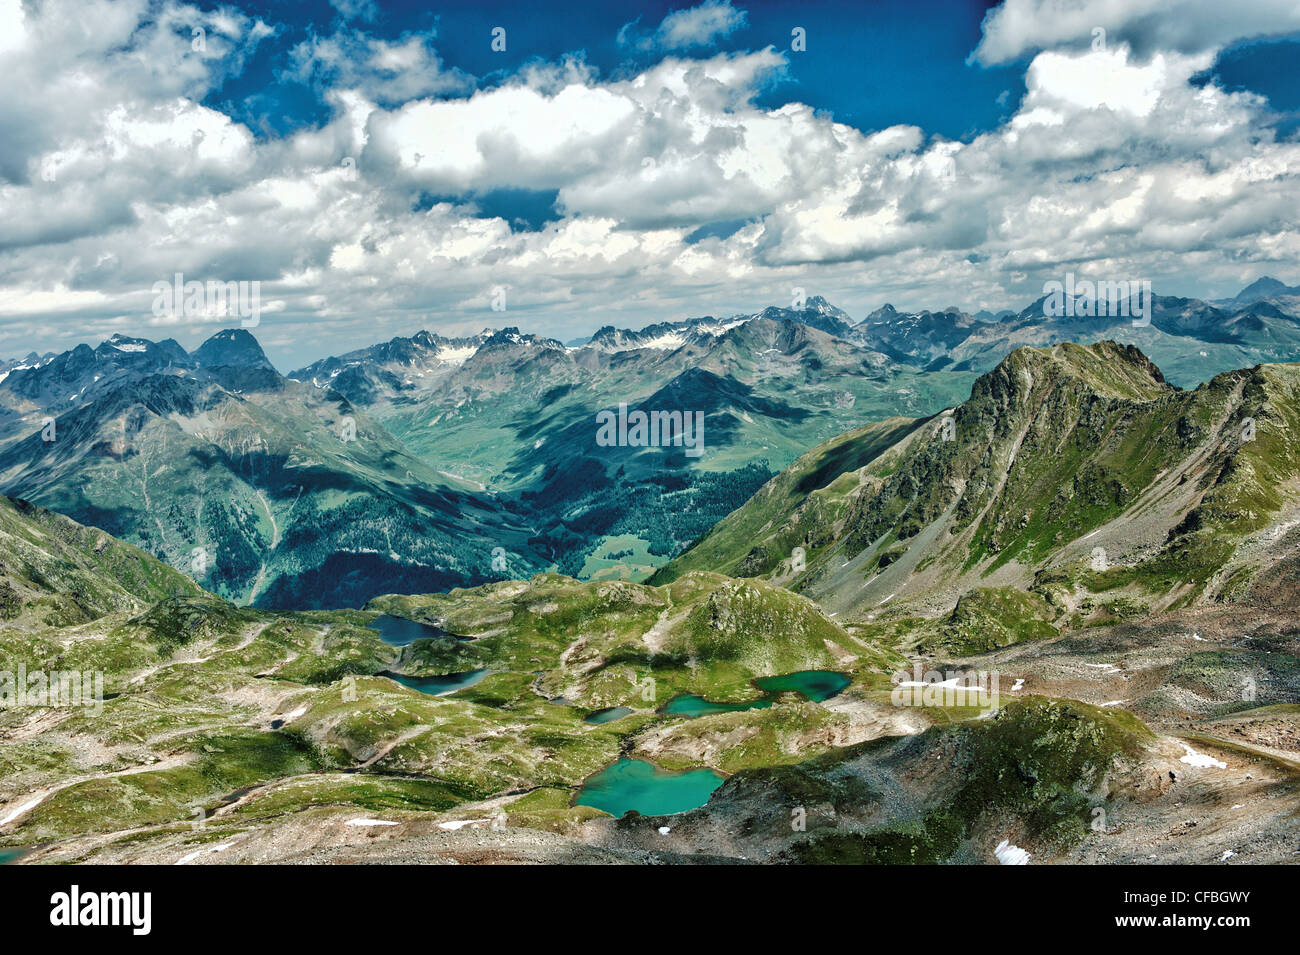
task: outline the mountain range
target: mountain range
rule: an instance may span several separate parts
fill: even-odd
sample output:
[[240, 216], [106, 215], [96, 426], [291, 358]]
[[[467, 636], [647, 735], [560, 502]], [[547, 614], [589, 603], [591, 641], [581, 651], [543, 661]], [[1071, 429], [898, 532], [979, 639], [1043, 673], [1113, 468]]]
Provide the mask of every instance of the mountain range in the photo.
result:
[[192, 576], [209, 589], [238, 602], [300, 607], [355, 604], [398, 581], [411, 588], [442, 587], [489, 579], [494, 546], [527, 555], [528, 531], [513, 522], [507, 510], [448, 481], [337, 394], [279, 376], [248, 331], [221, 331], [190, 355], [172, 340], [157, 343], [117, 336], [93, 350], [83, 345], [35, 366], [11, 372], [0, 385], [0, 429], [9, 438], [0, 450], [0, 487], [130, 540]]
[[1222, 371], [1259, 363], [1293, 361], [1300, 352], [1300, 298], [1295, 289], [1269, 277], [1254, 282], [1233, 299], [1211, 303], [1196, 299], [1152, 295], [1149, 324], [1137, 326], [1129, 315], [1047, 315], [1041, 298], [1017, 313], [990, 320], [954, 309], [903, 313], [886, 304], [853, 328], [852, 339], [903, 363], [928, 369], [983, 372], [991, 369], [1011, 350], [1022, 345], [1045, 346], [1066, 342], [1085, 343], [1105, 339], [1138, 346], [1159, 365], [1169, 381], [1190, 388]]
[[[117, 335], [100, 345], [6, 362], [0, 372], [0, 488], [132, 541], [235, 602], [281, 607], [349, 606], [385, 590], [425, 591], [550, 570], [590, 579], [642, 579], [664, 565], [810, 448], [862, 425], [898, 417], [917, 421], [957, 404], [977, 378], [1017, 345], [1118, 338], [1154, 354], [1159, 365], [1176, 369], [1169, 385], [1195, 385], [1230, 367], [1300, 358], [1300, 328], [1293, 288], [1262, 278], [1227, 304], [1154, 296], [1150, 328], [1102, 317], [1046, 318], [1041, 300], [1013, 316], [970, 315], [955, 308], [903, 314], [886, 305], [859, 322], [821, 297], [745, 315], [661, 323], [636, 331], [604, 327], [584, 342], [568, 345], [511, 327], [454, 339], [420, 331], [280, 375], [247, 329], [222, 330], [190, 353], [172, 339], [156, 342]], [[624, 406], [630, 411], [703, 413], [704, 453], [694, 458], [680, 446], [604, 446], [596, 441], [595, 414]]]

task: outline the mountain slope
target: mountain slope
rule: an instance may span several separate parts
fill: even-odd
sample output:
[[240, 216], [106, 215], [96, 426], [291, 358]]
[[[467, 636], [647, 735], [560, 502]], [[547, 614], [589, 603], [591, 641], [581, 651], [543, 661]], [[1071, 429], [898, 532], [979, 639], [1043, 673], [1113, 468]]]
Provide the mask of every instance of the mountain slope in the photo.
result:
[[[1300, 368], [1282, 365], [1227, 373], [1191, 392], [1175, 389], [1137, 349], [1104, 342], [1090, 347], [1064, 345], [1045, 350], [1019, 349], [976, 383], [970, 399], [945, 418], [912, 428], [892, 446], [881, 448], [876, 433], [850, 435], [811, 454], [659, 574], [662, 580], [706, 563], [772, 577], [817, 599], [842, 618], [914, 613], [949, 613], [961, 595], [980, 587], [1032, 588], [1049, 599], [1059, 614], [1093, 613], [1098, 593], [1116, 605], [1120, 597], [1150, 609], [1231, 597], [1282, 553], [1271, 533], [1292, 514], [1291, 495], [1300, 479], [1300, 450], [1289, 438], [1300, 421]], [[837, 455], [851, 457], [851, 465], [838, 473], [824, 472], [798, 493], [790, 494], [812, 467]], [[792, 547], [805, 546], [805, 571], [791, 568]]]
[[782, 562], [790, 563], [797, 547], [807, 548], [827, 542], [825, 536], [840, 523], [857, 481], [840, 479], [869, 463], [921, 425], [921, 419], [894, 418], [853, 430], [815, 448], [767, 482], [745, 505], [729, 514], [681, 556], [656, 572], [649, 583], [665, 583], [689, 571], [710, 569], [734, 576], [755, 576], [769, 572]]
[[[397, 588], [427, 590], [495, 579], [494, 548], [500, 548], [509, 569], [527, 573], [543, 566], [527, 542], [532, 533], [496, 503], [474, 493], [473, 487], [443, 476], [407, 452], [384, 428], [354, 409], [338, 394], [279, 377], [246, 332], [199, 352], [214, 365], [171, 372], [118, 372], [110, 385], [94, 382], [93, 399], [56, 414], [52, 442], [36, 431], [0, 450], [0, 487], [126, 538], [191, 574], [211, 590], [236, 601], [286, 607], [357, 605], [376, 593]], [[102, 373], [103, 362], [94, 362], [88, 369]]]
[[[0, 659], [22, 659], [31, 671], [82, 670], [102, 674], [103, 696], [53, 707], [24, 703], [0, 709], [0, 846], [29, 862], [509, 861], [996, 862], [1011, 841], [1034, 861], [1149, 862], [1153, 851], [1178, 862], [1284, 862], [1294, 851], [1300, 785], [1295, 562], [1268, 581], [1291, 591], [1276, 607], [1226, 605], [1016, 645], [963, 663], [1004, 679], [981, 705], [895, 698], [903, 657], [873, 628], [842, 625], [809, 600], [771, 583], [694, 571], [660, 587], [544, 574], [444, 593], [377, 597], [366, 609], [291, 613], [235, 608], [99, 531], [0, 500], [0, 533], [18, 535], [64, 589], [140, 570], [162, 575], [142, 585], [158, 602], [106, 600], [104, 617], [0, 624]], [[599, 774], [632, 758], [669, 770], [714, 768], [719, 786], [705, 805], [671, 816], [611, 816], [576, 797]], [[1067, 363], [1115, 401], [1163, 390], [1138, 364], [1115, 373], [1086, 359]], [[846, 439], [801, 473], [808, 483], [859, 460]], [[789, 679], [805, 668], [834, 668], [831, 697]], [[857, 452], [872, 460], [887, 431], [877, 429]], [[1041, 382], [1049, 372], [1031, 355], [1022, 371]], [[402, 638], [396, 638], [381, 613], [403, 618]], [[902, 444], [927, 428], [901, 421]]]
[[[741, 502], [778, 468], [795, 459], [808, 447], [866, 420], [898, 413], [919, 414], [952, 399], [970, 382], [969, 374], [922, 374], [800, 321], [756, 316], [729, 328], [686, 331], [681, 345], [608, 351], [596, 346], [573, 349], [510, 329], [495, 334], [429, 393], [405, 404], [373, 404], [369, 409], [413, 452], [436, 467], [520, 501], [531, 513], [540, 548], [566, 573], [583, 576], [639, 576], [662, 564]], [[603, 446], [597, 442], [596, 414], [624, 404], [632, 411], [704, 414], [704, 453], [688, 457], [681, 448]]]
[[97, 528], [81, 526], [73, 520], [23, 501], [0, 496], [0, 627], [64, 626], [79, 624], [113, 612], [140, 610], [150, 602], [174, 595], [197, 595], [202, 592], [190, 579], [138, 549], [113, 538]]

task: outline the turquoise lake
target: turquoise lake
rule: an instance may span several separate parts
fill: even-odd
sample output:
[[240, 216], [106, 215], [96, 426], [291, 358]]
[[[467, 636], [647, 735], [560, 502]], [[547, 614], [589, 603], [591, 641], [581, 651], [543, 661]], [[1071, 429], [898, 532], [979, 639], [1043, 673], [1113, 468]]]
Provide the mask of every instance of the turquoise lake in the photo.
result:
[[734, 712], [771, 707], [775, 697], [784, 692], [795, 692], [814, 702], [821, 702], [838, 694], [851, 684], [851, 677], [837, 671], [807, 670], [777, 676], [760, 678], [754, 681], [755, 686], [765, 694], [765, 698], [739, 703], [714, 702], [696, 694], [681, 694], [672, 698], [659, 711], [665, 714], [686, 716], [691, 718], [717, 713]]
[[385, 614], [378, 617], [369, 624], [368, 628], [376, 630], [384, 643], [394, 646], [406, 646], [420, 639], [447, 638], [460, 639], [455, 636], [435, 626]]
[[588, 723], [599, 724], [609, 723], [622, 718], [634, 712], [631, 708], [622, 706], [617, 706], [595, 711], [587, 715], [583, 720]]
[[754, 681], [757, 687], [767, 693], [795, 692], [814, 702], [821, 702], [837, 695], [851, 684], [851, 678], [846, 674], [835, 671], [808, 670], [777, 676], [760, 678]]
[[696, 694], [682, 694], [672, 698], [660, 709], [660, 713], [695, 717], [717, 713], [734, 712], [766, 708], [772, 706], [772, 700], [766, 699], [736, 703], [714, 702]]
[[413, 676], [386, 671], [382, 671], [378, 675], [387, 678], [407, 687], [429, 695], [446, 695], [477, 684], [493, 672], [487, 668], [465, 672], [426, 677]]
[[666, 815], [684, 812], [704, 805], [713, 793], [724, 781], [725, 777], [711, 769], [697, 769], [678, 772], [663, 770], [646, 761], [623, 758], [587, 780], [576, 800], [576, 804], [589, 806], [606, 812], [618, 818], [633, 810], [645, 815]]

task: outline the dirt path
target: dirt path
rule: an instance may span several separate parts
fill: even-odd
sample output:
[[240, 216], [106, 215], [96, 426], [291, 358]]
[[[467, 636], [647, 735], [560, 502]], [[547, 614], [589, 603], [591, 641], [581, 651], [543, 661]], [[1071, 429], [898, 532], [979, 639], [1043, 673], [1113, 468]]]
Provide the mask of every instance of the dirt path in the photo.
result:
[[187, 753], [161, 759], [155, 762], [108, 773], [80, 775], [40, 790], [13, 809], [7, 809], [4, 815], [0, 817], [0, 829], [18, 820], [45, 802], [60, 791], [85, 782], [102, 779], [113, 778], [167, 769], [182, 765], [192, 758], [192, 754]]

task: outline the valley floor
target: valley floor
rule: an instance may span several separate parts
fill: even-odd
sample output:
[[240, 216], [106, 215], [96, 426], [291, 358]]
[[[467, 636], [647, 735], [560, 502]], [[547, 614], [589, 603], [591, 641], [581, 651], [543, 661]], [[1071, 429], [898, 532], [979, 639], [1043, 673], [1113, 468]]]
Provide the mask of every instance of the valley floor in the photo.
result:
[[[21, 863], [511, 863], [924, 862], [993, 863], [1002, 842], [1028, 850], [1031, 863], [1280, 863], [1300, 861], [1300, 704], [1300, 649], [1300, 632], [1291, 609], [1213, 607], [1033, 641], [951, 663], [928, 656], [923, 666], [999, 674], [999, 707], [893, 705], [887, 671], [906, 665], [903, 654], [857, 645], [848, 630], [819, 630], [820, 612], [776, 588], [697, 574], [668, 588], [578, 582], [554, 576], [425, 598], [386, 598], [368, 611], [283, 615], [231, 610], [224, 621], [203, 620], [191, 640], [163, 659], [132, 648], [148, 638], [148, 621], [115, 618], [25, 639], [25, 653], [57, 652], [66, 660], [125, 656], [101, 718], [66, 710], [3, 711], [0, 845], [22, 848]], [[665, 699], [690, 690], [717, 699], [753, 697], [747, 681], [764, 662], [746, 653], [691, 670], [691, 616], [708, 612], [711, 635], [753, 600], [809, 633], [804, 658], [765, 662], [776, 670], [839, 666], [854, 679], [846, 691], [819, 704], [785, 693], [770, 707], [688, 718], [655, 712]], [[670, 769], [710, 765], [728, 776], [705, 806], [671, 816], [611, 816], [573, 802], [585, 778], [627, 755]], [[415, 670], [440, 654], [476, 655], [498, 672], [450, 696], [428, 696], [373, 674], [395, 666]], [[381, 609], [444, 625], [468, 639], [389, 647], [367, 626]], [[586, 722], [582, 715], [608, 705], [627, 705], [631, 714], [608, 724]], [[1258, 675], [1259, 699], [1241, 702], [1239, 685]], [[638, 696], [650, 672], [658, 683], [653, 704]], [[631, 648], [655, 645], [645, 670]]]

